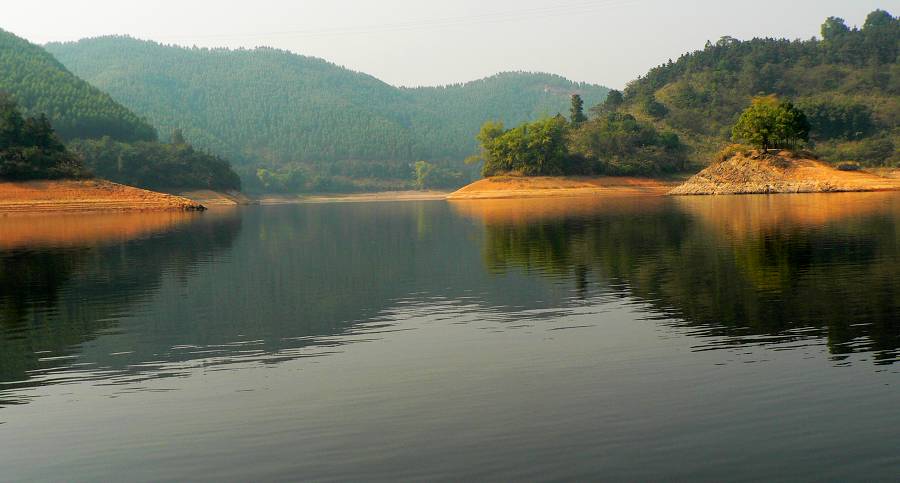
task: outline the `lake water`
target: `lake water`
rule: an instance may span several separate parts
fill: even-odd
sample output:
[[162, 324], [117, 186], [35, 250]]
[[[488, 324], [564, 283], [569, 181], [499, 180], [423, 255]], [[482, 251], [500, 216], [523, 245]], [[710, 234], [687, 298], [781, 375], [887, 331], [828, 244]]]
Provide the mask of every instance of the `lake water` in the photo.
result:
[[0, 480], [132, 481], [235, 480], [720, 480], [897, 481], [900, 461], [900, 193], [681, 198], [639, 198], [317, 204], [252, 207], [203, 213], [0, 218]]

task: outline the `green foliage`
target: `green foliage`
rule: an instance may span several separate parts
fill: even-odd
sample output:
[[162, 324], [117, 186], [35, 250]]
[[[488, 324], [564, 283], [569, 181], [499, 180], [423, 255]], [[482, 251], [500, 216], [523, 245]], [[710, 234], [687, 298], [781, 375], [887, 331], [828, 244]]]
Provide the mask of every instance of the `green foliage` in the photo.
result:
[[22, 107], [26, 114], [34, 116], [45, 114], [62, 139], [110, 137], [123, 141], [156, 140], [156, 131], [146, 122], [115, 101], [108, 95], [72, 74], [48, 53], [38, 46], [0, 29], [0, 91], [10, 94]]
[[594, 119], [576, 128], [572, 133], [570, 139], [570, 151], [583, 161], [584, 174], [637, 175], [651, 175], [684, 170], [686, 166], [686, 149], [676, 134], [669, 132], [660, 132], [649, 123], [641, 122], [631, 115], [618, 113], [612, 113]]
[[489, 122], [484, 124], [478, 138], [482, 146], [483, 176], [514, 174], [530, 176], [547, 175], [653, 175], [685, 169], [685, 147], [674, 133], [657, 131], [654, 127], [627, 114], [612, 113], [578, 124], [567, 123], [561, 116], [549, 117], [506, 130], [501, 122]]
[[[269, 48], [242, 50], [183, 48], [119, 37], [107, 37], [62, 44], [51, 44], [46, 47], [77, 74], [94, 83], [137, 112], [151, 120], [163, 133], [182, 126], [186, 138], [201, 147], [213, 150], [253, 169], [240, 170], [254, 179], [256, 166], [267, 169], [299, 162], [307, 164], [353, 160], [403, 163], [406, 167], [417, 160], [460, 161], [478, 149], [472, 139], [484, 119], [499, 119], [511, 124], [567, 111], [573, 91], [592, 104], [603, 101], [607, 88], [575, 83], [557, 76], [526, 73], [507, 73], [474, 82], [439, 87], [397, 88], [373, 78], [318, 59]], [[405, 180], [412, 180], [411, 171]]]
[[56, 135], [47, 118], [43, 115], [36, 117], [24, 117], [15, 102], [6, 95], [0, 94], [0, 179], [11, 180], [75, 178], [87, 175], [78, 159], [69, 152]]
[[766, 96], [753, 99], [751, 106], [744, 110], [734, 127], [732, 135], [734, 139], [746, 142], [764, 150], [770, 148], [794, 148], [801, 142], [807, 141], [809, 136], [809, 123], [804, 113], [789, 102], [780, 101], [774, 96]]
[[587, 117], [585, 116], [583, 108], [584, 104], [583, 100], [579, 94], [573, 94], [571, 98], [570, 121], [574, 124], [578, 124], [583, 122], [587, 120]]
[[[725, 37], [701, 50], [683, 55], [675, 61], [658, 66], [628, 85], [620, 105], [614, 107], [616, 98], [611, 92], [605, 104], [591, 110], [599, 115], [617, 110], [654, 123], [659, 128], [676, 132], [691, 148], [691, 161], [700, 164], [708, 163], [719, 149], [730, 142], [733, 127], [752, 98], [773, 94], [791, 101], [806, 112], [810, 123], [810, 136], [818, 152], [835, 154], [856, 149], [852, 143], [873, 139], [887, 139], [895, 146], [900, 145], [900, 65], [900, 20], [886, 12], [879, 10], [870, 14], [862, 28], [850, 28], [840, 18], [830, 18], [822, 25], [822, 39], [796, 40], [761, 38], [743, 41]], [[653, 105], [654, 100], [666, 109], [661, 109]], [[826, 159], [838, 161], [827, 154]]]
[[610, 90], [604, 102], [595, 106], [590, 109], [592, 113], [595, 117], [601, 117], [617, 111], [622, 106], [625, 101], [622, 92], [617, 90]]
[[887, 136], [868, 137], [859, 141], [846, 142], [818, 149], [824, 159], [836, 163], [848, 161], [854, 161], [869, 166], [900, 166], [900, 152], [895, 140]]
[[279, 170], [260, 168], [256, 170], [256, 176], [263, 190], [267, 192], [278, 193], [298, 193], [305, 190], [308, 178], [307, 174], [303, 168], [296, 165], [292, 165], [283, 168]]
[[175, 189], [194, 189], [239, 190], [241, 186], [240, 179], [228, 162], [216, 156], [199, 151], [188, 144], [166, 144], [154, 141], [143, 141], [132, 143], [122, 143], [106, 137], [99, 140], [77, 140], [70, 143], [70, 149], [81, 157], [85, 163], [97, 176], [128, 185], [160, 190]]
[[566, 164], [569, 158], [566, 142], [567, 121], [560, 116], [548, 117], [529, 123], [525, 123], [509, 130], [503, 130], [503, 124], [489, 122], [484, 125], [477, 138], [481, 144], [484, 163], [482, 173], [485, 177], [510, 173], [528, 176], [553, 175], [560, 175], [565, 173]]
[[832, 99], [809, 99], [801, 104], [800, 107], [809, 120], [811, 132], [815, 133], [816, 138], [823, 140], [841, 139], [846, 140], [856, 140], [861, 139], [871, 134], [875, 128], [875, 124], [871, 108], [864, 104], [845, 101], [836, 101]]
[[416, 178], [416, 184], [417, 188], [422, 189], [458, 188], [468, 183], [469, 179], [463, 172], [452, 169], [448, 167], [420, 160], [415, 163], [414, 167]]

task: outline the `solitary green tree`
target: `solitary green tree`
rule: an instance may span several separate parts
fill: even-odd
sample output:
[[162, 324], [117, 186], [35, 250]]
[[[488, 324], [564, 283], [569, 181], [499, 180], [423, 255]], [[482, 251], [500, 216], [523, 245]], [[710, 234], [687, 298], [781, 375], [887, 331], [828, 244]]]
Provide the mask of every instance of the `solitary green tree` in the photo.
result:
[[609, 91], [604, 102], [590, 109], [597, 117], [614, 112], [616, 112], [620, 106], [624, 103], [624, 97], [621, 91], [619, 91], [614, 89]]
[[809, 132], [809, 123], [805, 114], [791, 103], [786, 101], [780, 101], [775, 95], [754, 98], [750, 106], [744, 110], [732, 131], [733, 140], [745, 142], [761, 149], [795, 147], [799, 142], [808, 140]]
[[573, 124], [578, 124], [583, 122], [587, 120], [585, 115], [583, 109], [584, 102], [580, 95], [574, 93], [571, 97], [570, 119]]

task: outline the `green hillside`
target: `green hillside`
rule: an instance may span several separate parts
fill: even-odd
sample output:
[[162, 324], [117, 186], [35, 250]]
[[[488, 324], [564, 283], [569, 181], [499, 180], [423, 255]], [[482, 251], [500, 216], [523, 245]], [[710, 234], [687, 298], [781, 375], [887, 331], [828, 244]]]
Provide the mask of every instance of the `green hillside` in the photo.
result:
[[70, 72], [44, 49], [0, 29], [0, 121], [0, 179], [60, 178], [96, 175], [114, 181], [150, 189], [240, 189], [240, 180], [227, 161], [215, 155], [196, 150], [182, 138], [167, 144], [158, 142], [156, 130], [147, 122], [103, 92]]
[[0, 92], [9, 93], [29, 117], [44, 114], [48, 117], [57, 133], [65, 140], [76, 138], [96, 138], [107, 136], [124, 141], [151, 140], [156, 138], [156, 132], [149, 124], [115, 101], [107, 94], [72, 74], [50, 54], [40, 47], [0, 29]]
[[318, 59], [269, 48], [242, 50], [182, 48], [124, 37], [105, 37], [46, 46], [62, 63], [133, 110], [150, 119], [162, 133], [180, 127], [188, 140], [248, 165], [278, 166], [300, 162], [385, 161], [409, 163], [420, 159], [459, 161], [476, 151], [474, 136], [485, 119], [497, 118], [509, 123], [521, 122], [542, 113], [566, 112], [572, 92], [579, 92], [590, 102], [601, 102], [607, 91], [604, 87], [573, 83], [560, 77], [542, 74], [509, 73], [470, 83], [437, 88], [396, 88], [374, 78]]
[[840, 19], [831, 17], [822, 25], [822, 39], [794, 40], [766, 38], [742, 41], [727, 37], [706, 45], [704, 49], [681, 56], [677, 61], [656, 67], [626, 87], [623, 98], [614, 93], [598, 112], [623, 111], [676, 133], [692, 147], [692, 160], [703, 165], [711, 161], [713, 153], [729, 142], [731, 129], [740, 114], [754, 96], [774, 94], [792, 101], [806, 112], [811, 124], [811, 140], [818, 152], [830, 161], [854, 160], [871, 165], [898, 165], [900, 161], [900, 22], [886, 11], [871, 12], [862, 28], [850, 28]]

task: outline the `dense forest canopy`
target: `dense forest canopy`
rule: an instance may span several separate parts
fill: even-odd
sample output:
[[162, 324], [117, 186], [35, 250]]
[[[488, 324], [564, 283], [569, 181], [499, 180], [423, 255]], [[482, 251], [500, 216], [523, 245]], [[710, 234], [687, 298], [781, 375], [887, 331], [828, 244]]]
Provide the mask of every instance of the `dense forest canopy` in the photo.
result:
[[231, 168], [229, 163], [217, 156], [197, 150], [182, 139], [174, 139], [169, 144], [156, 141], [141, 141], [133, 143], [123, 143], [105, 137], [98, 140], [76, 140], [70, 143], [70, 150], [85, 160], [85, 166], [97, 176], [124, 184], [157, 190], [184, 189], [240, 190], [241, 186], [240, 178]]
[[594, 112], [621, 111], [679, 134], [693, 149], [692, 160], [707, 163], [712, 153], [728, 142], [740, 114], [754, 97], [774, 94], [792, 102], [807, 115], [810, 125], [810, 138], [819, 153], [831, 161], [854, 160], [873, 165], [900, 164], [900, 62], [900, 20], [885, 11], [877, 10], [870, 14], [861, 28], [850, 28], [839, 18], [828, 18], [822, 26], [822, 39], [792, 40], [767, 38], [742, 41], [727, 36], [701, 50], [683, 55], [678, 60], [652, 69], [644, 76], [630, 83], [623, 93], [614, 92]]
[[42, 114], [37, 117], [24, 117], [15, 101], [9, 96], [0, 92], [0, 180], [15, 180], [77, 178], [85, 175], [79, 159], [67, 150], [54, 131], [47, 117]]
[[240, 180], [228, 163], [220, 158], [194, 149], [182, 139], [171, 144], [157, 142], [157, 132], [152, 126], [109, 96], [68, 71], [45, 50], [0, 29], [0, 92], [4, 116], [6, 129], [15, 134], [16, 115], [22, 117], [12, 105], [17, 102], [30, 117], [21, 119], [19, 138], [9, 135], [4, 143], [2, 176], [8, 179], [81, 177], [90, 173], [118, 182], [149, 189], [193, 189], [197, 188], [240, 189]]
[[344, 174], [352, 178], [369, 178], [366, 162], [388, 169], [374, 171], [375, 179], [390, 180], [393, 172], [403, 171], [403, 181], [414, 182], [414, 163], [421, 159], [437, 165], [455, 163], [460, 170], [460, 161], [477, 150], [474, 136], [485, 119], [498, 119], [511, 124], [568, 111], [571, 93], [579, 92], [589, 106], [602, 101], [608, 89], [598, 86], [575, 83], [550, 74], [506, 73], [473, 82], [439, 87], [397, 88], [366, 75], [318, 59], [270, 48], [232, 50], [176, 47], [124, 37], [105, 37], [47, 46], [69, 69], [106, 91], [122, 103], [151, 120], [163, 134], [180, 127], [186, 138], [200, 147], [229, 157], [241, 166], [243, 177], [265, 185], [301, 185], [308, 189], [342, 183]]
[[42, 48], [5, 31], [0, 31], [0, 90], [9, 94], [18, 102], [27, 115], [37, 116], [45, 114], [63, 140], [78, 138], [91, 138], [107, 136], [122, 141], [156, 140], [156, 130], [145, 121], [115, 101], [107, 94], [74, 75]]

